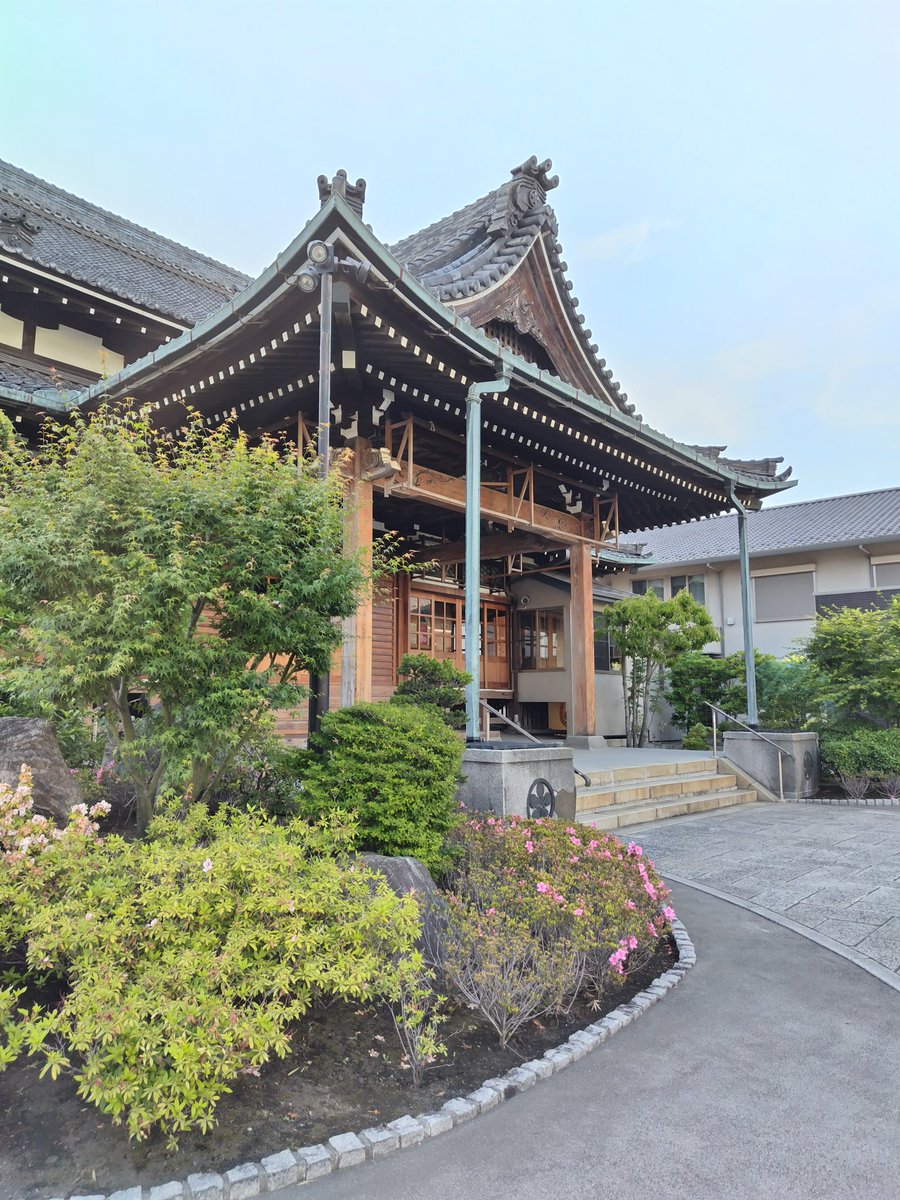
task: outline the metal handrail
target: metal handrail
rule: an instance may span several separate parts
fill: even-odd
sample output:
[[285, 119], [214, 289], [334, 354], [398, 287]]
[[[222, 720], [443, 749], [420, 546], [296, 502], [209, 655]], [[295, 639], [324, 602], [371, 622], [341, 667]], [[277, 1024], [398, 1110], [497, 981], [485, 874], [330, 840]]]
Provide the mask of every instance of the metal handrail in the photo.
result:
[[[538, 745], [542, 745], [541, 741], [514, 721], [501, 711], [496, 709], [484, 700], [480, 699], [480, 706], [490, 714], [502, 720], [517, 732], [531, 741]], [[486, 731], [486, 740], [490, 740], [490, 727], [489, 722]]]
[[703, 701], [705, 705], [711, 709], [713, 721], [713, 757], [718, 760], [717, 721], [717, 714], [738, 725], [747, 732], [770, 745], [778, 752], [779, 794], [782, 801], [784, 800], [782, 756], [787, 756], [795, 762], [795, 755], [790, 751], [783, 748], [766, 736], [743, 722], [738, 718], [708, 701]]

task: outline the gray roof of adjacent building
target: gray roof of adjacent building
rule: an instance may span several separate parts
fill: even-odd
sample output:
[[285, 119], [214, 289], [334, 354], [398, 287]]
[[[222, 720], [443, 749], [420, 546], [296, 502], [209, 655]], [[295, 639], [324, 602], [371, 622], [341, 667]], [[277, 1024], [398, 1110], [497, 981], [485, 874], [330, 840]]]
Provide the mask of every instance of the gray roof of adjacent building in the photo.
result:
[[[862, 545], [900, 539], [900, 487], [897, 487], [773, 506], [748, 515], [748, 538], [750, 554], [757, 557], [851, 545]], [[644, 543], [652, 558], [654, 567], [684, 565], [738, 558], [738, 533], [737, 514], [731, 513], [667, 527], [646, 530], [630, 535], [636, 541]]]
[[102, 293], [167, 316], [182, 324], [193, 324], [213, 311], [249, 283], [251, 278], [211, 258], [101, 208], [0, 159], [0, 250], [9, 256], [93, 288]]

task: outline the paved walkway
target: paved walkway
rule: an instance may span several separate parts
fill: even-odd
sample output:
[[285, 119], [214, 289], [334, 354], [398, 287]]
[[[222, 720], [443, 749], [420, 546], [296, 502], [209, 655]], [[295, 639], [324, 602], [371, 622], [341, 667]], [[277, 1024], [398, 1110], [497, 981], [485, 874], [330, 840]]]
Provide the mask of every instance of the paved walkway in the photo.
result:
[[768, 803], [743, 806], [638, 826], [616, 832], [639, 842], [663, 874], [707, 886], [724, 895], [731, 895], [791, 920], [892, 972], [900, 972], [900, 811]]
[[900, 1108], [900, 997], [874, 977], [794, 933], [752, 913], [691, 889], [675, 886], [675, 904], [696, 945], [699, 963], [673, 993], [582, 1061], [475, 1121], [414, 1149], [281, 1194], [285, 1200], [532, 1200], [645, 1200], [649, 1197], [683, 1200], [877, 1200], [898, 1196], [898, 1112]]

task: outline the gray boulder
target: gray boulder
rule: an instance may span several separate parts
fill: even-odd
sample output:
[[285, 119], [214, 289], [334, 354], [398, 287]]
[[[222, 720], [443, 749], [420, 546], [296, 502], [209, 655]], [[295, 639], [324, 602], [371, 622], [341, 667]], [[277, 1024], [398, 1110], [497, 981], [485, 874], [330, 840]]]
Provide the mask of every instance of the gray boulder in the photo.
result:
[[392, 857], [367, 852], [360, 855], [360, 861], [371, 870], [382, 875], [396, 895], [414, 894], [419, 906], [422, 932], [417, 944], [427, 959], [434, 963], [439, 962], [445, 918], [446, 903], [427, 867], [421, 861], [409, 856]]
[[53, 818], [61, 824], [65, 824], [73, 807], [83, 800], [77, 780], [64, 761], [53, 729], [49, 722], [38, 719], [13, 717], [0, 719], [0, 783], [15, 787], [18, 782], [21, 766], [26, 763], [31, 769], [33, 777], [33, 801], [36, 810]]

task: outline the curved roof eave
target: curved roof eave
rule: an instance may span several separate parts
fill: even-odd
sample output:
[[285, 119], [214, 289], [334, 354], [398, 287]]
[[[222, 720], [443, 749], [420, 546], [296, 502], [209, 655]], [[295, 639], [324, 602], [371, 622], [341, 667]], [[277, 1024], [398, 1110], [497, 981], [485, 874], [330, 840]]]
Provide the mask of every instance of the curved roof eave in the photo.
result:
[[757, 495], [777, 492], [796, 485], [796, 481], [762, 478], [716, 462], [647, 425], [634, 416], [575, 387], [506, 350], [434, 296], [391, 253], [339, 194], [332, 195], [288, 246], [260, 276], [204, 320], [169, 343], [74, 397], [72, 407], [92, 403], [112, 392], [119, 393], [173, 361], [190, 359], [192, 347], [207, 346], [226, 336], [229, 330], [264, 311], [270, 301], [292, 285], [290, 277], [305, 261], [308, 241], [344, 233], [357, 253], [366, 258], [399, 297], [427, 323], [443, 333], [452, 333], [469, 353], [483, 361], [488, 372], [502, 371], [591, 419], [600, 418], [648, 448], [665, 454], [710, 479]]

